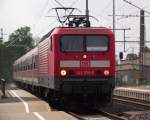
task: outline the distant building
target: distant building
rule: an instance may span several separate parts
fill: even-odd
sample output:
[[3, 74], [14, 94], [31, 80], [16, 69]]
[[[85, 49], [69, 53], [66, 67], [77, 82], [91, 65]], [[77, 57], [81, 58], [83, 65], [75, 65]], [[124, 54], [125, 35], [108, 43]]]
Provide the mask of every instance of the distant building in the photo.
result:
[[118, 81], [120, 84], [131, 83], [136, 83], [137, 81], [137, 85], [140, 78], [139, 63], [139, 59], [136, 60], [125, 60], [121, 61], [121, 62], [120, 64], [116, 66], [116, 77]]
[[133, 84], [131, 83], [135, 84], [136, 83], [137, 85], [142, 77], [142, 80], [150, 80], [150, 51], [145, 51], [143, 54], [142, 58], [141, 59], [141, 63], [138, 57], [136, 60], [122, 60], [120, 64], [116, 65], [116, 79], [119, 84]]

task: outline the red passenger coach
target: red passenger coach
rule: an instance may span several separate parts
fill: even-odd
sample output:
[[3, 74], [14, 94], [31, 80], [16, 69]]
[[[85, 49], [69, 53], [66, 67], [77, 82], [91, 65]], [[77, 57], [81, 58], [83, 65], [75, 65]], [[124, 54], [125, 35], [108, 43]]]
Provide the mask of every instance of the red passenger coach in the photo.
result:
[[15, 61], [14, 66], [14, 80], [18, 81], [18, 82], [26, 84], [40, 90], [44, 95], [51, 96], [59, 97], [59, 99], [63, 98], [70, 99], [74, 99], [77, 101], [83, 102], [85, 99], [89, 103], [99, 104], [100, 103], [107, 103], [111, 101], [111, 97], [114, 87], [115, 65], [115, 46], [114, 35], [112, 31], [106, 28], [94, 28], [90, 27], [84, 28], [77, 28], [64, 27], [60, 28], [56, 28], [43, 37], [37, 47], [32, 50], [26, 54], [22, 57]]

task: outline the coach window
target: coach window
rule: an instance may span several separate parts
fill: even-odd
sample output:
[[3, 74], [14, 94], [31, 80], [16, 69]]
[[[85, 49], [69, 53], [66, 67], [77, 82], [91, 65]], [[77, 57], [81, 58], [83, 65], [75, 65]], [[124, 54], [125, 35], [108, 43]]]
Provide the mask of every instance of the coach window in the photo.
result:
[[17, 65], [17, 71], [19, 71], [18, 64]]
[[19, 63], [17, 66], [18, 72], [19, 70]]
[[62, 36], [61, 39], [61, 50], [65, 52], [80, 52], [84, 51], [84, 37], [82, 36], [77, 36], [69, 35], [65, 35], [67, 36]]
[[34, 58], [34, 69], [37, 69], [37, 63], [38, 55], [35, 55]]
[[25, 70], [27, 70], [27, 64], [25, 64]]
[[36, 61], [34, 61], [34, 69], [36, 69]]
[[32, 59], [31, 66], [31, 70], [35, 69], [34, 68], [34, 65], [33, 67], [35, 59], [34, 58], [34, 54], [32, 54]]
[[30, 70], [30, 63], [28, 66], [28, 70]]
[[108, 37], [106, 36], [86, 36], [86, 51], [98, 51], [103, 52], [108, 50]]
[[32, 68], [33, 64], [30, 64], [30, 70], [32, 70], [33, 66]]
[[23, 71], [23, 63], [22, 61], [21, 67], [21, 71]]
[[35, 60], [33, 63], [33, 69], [35, 69]]
[[24, 71], [24, 63], [23, 61], [22, 67], [22, 71]]
[[30, 68], [30, 65], [27, 65], [27, 70], [31, 69]]
[[17, 63], [17, 71], [19, 71], [19, 67]]
[[18, 71], [20, 71], [20, 64], [18, 64]]
[[26, 70], [28, 70], [28, 65], [26, 65]]

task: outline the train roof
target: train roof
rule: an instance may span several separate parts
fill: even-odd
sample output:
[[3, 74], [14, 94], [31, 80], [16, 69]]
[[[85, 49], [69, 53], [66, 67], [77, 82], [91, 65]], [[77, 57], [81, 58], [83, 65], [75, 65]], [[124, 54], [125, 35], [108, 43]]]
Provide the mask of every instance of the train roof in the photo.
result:
[[86, 33], [89, 34], [93, 34], [96, 33], [94, 34], [98, 33], [113, 34], [113, 32], [111, 31], [112, 30], [104, 27], [75, 27], [77, 28], [73, 27], [57, 27], [59, 28], [55, 28], [52, 32], [52, 34], [74, 34], [72, 33], [79, 34], [83, 34], [83, 31], [86, 35]]
[[37, 49], [39, 48], [36, 47], [30, 50], [30, 51], [26, 53], [15, 61], [14, 64], [16, 64], [20, 62], [21, 61], [25, 60], [26, 58], [30, 58], [28, 56], [36, 55], [37, 53]]
[[40, 42], [47, 38], [48, 37], [52, 34], [83, 34], [84, 31], [84, 34], [100, 34], [98, 33], [103, 34], [113, 34], [112, 29], [111, 29], [104, 27], [57, 27], [53, 29], [46, 34], [41, 38]]

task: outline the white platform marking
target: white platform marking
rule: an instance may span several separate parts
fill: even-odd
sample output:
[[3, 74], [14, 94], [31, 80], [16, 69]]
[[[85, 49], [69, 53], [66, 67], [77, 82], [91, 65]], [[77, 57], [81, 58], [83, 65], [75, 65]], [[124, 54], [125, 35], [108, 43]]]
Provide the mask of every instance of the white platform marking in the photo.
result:
[[29, 113], [29, 107], [27, 103], [19, 96], [12, 90], [9, 91], [14, 94], [15, 98], [16, 97], [23, 103], [25, 107], [26, 113]]
[[36, 116], [40, 119], [38, 120], [45, 120], [45, 118], [44, 118], [37, 112], [33, 112], [35, 116]]

